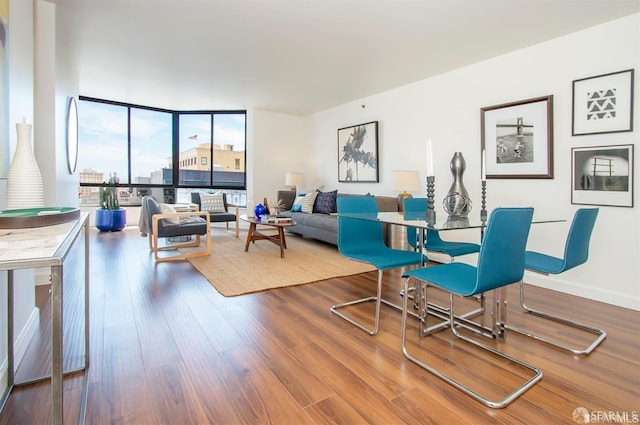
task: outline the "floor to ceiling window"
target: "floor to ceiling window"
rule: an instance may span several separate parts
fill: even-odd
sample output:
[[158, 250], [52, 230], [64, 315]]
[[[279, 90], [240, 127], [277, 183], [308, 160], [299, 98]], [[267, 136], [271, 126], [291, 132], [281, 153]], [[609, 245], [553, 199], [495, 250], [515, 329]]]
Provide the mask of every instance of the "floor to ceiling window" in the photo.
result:
[[81, 96], [79, 106], [79, 144], [78, 167], [80, 174], [80, 184], [79, 193], [81, 205], [97, 205], [98, 188], [111, 177], [118, 179], [121, 205], [140, 205], [142, 196], [150, 194], [165, 202], [189, 202], [191, 190], [224, 190], [231, 202], [246, 205], [246, 111], [173, 111], [90, 98]]
[[188, 185], [194, 182], [203, 182], [208, 185], [212, 180], [212, 169], [211, 165], [212, 153], [212, 114], [179, 114], [178, 118], [179, 126], [179, 160], [177, 166], [180, 171], [179, 176], [179, 184], [184, 185]]
[[130, 108], [131, 117], [130, 124], [130, 162], [131, 182], [141, 184], [153, 183], [172, 184], [172, 179], [161, 180], [158, 175], [160, 169], [171, 169], [173, 138], [172, 113], [168, 112], [136, 108]]

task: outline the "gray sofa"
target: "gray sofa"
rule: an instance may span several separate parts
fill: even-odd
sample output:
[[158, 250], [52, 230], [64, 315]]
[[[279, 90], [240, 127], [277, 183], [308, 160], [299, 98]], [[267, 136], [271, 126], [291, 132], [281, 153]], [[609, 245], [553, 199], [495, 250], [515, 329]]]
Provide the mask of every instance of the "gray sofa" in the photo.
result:
[[[337, 245], [338, 222], [335, 214], [293, 212], [291, 209], [295, 199], [296, 193], [293, 191], [277, 191], [277, 200], [281, 201], [284, 206], [284, 210], [278, 216], [291, 217], [296, 224], [295, 226], [287, 227], [286, 230], [300, 235], [306, 238], [310, 238]], [[398, 211], [397, 197], [375, 196], [380, 211], [391, 212]], [[337, 193], [337, 197], [346, 196], [357, 196], [359, 195]], [[383, 229], [385, 237], [389, 234], [385, 224]]]

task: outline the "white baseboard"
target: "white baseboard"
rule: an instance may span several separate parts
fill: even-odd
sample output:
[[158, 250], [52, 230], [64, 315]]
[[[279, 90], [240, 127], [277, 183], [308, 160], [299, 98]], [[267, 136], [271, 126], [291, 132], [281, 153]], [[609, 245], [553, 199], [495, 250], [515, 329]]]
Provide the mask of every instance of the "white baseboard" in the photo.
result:
[[604, 288], [599, 288], [587, 287], [553, 277], [540, 275], [536, 273], [527, 272], [524, 279], [525, 283], [589, 299], [621, 307], [640, 311], [640, 298], [632, 298], [625, 294], [607, 290]]
[[[568, 281], [560, 279], [556, 276], [546, 276], [531, 272], [526, 272], [524, 279], [525, 283], [544, 288], [584, 298], [638, 311], [640, 311], [640, 298], [629, 297], [629, 295], [618, 292], [611, 291], [604, 288], [597, 288], [584, 286]], [[466, 263], [473, 265], [477, 264], [477, 253], [463, 256], [456, 257], [455, 261]], [[450, 261], [447, 255], [430, 252], [428, 255], [430, 260], [438, 262], [446, 263]]]
[[[604, 288], [598, 288], [581, 285], [568, 281], [560, 279], [556, 276], [545, 276], [540, 274], [527, 271], [524, 278], [525, 283], [544, 288], [592, 300], [638, 311], [640, 311], [640, 298], [629, 297], [629, 295], [618, 292], [611, 291]], [[477, 254], [472, 254], [456, 257], [455, 261], [474, 265], [477, 265]], [[430, 252], [428, 255], [430, 260], [445, 263], [449, 262], [448, 256], [441, 254]]]
[[[17, 369], [25, 354], [29, 344], [38, 330], [39, 326], [39, 309], [35, 306], [25, 326], [16, 339], [14, 347], [14, 368]], [[0, 365], [0, 382], [2, 386], [2, 393], [6, 387], [7, 389], [8, 375], [8, 358], [5, 357]]]

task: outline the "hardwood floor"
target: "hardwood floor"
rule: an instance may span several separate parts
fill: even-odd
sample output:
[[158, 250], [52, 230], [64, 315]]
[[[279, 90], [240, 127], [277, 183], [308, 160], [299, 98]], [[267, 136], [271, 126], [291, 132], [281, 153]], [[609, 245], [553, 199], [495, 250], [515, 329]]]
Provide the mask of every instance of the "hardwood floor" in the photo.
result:
[[[376, 272], [231, 298], [222, 297], [189, 263], [153, 263], [146, 240], [133, 228], [123, 232], [99, 234], [91, 230], [91, 345], [87, 423], [94, 424], [484, 424], [573, 424], [572, 413], [579, 406], [594, 414], [613, 412], [630, 416], [640, 410], [640, 312], [528, 286], [528, 303], [604, 328], [609, 336], [590, 356], [577, 357], [512, 333], [503, 341], [484, 341], [543, 369], [544, 379], [505, 409], [488, 409], [406, 359], [400, 349], [400, 313], [383, 307], [380, 333], [372, 337], [328, 312], [333, 303], [374, 293]], [[483, 391], [500, 394], [502, 385], [511, 385], [527, 378], [519, 367], [488, 356], [455, 339], [448, 330], [419, 341], [415, 331], [408, 333], [412, 351], [419, 350], [423, 359]], [[65, 306], [72, 311], [65, 316], [66, 368], [77, 366], [82, 362], [81, 302], [79, 248], [75, 248], [65, 268]], [[15, 389], [0, 417], [0, 425], [50, 423], [50, 396], [47, 383]], [[38, 288], [42, 327], [18, 371], [18, 379], [47, 369], [48, 329], [47, 287]], [[571, 332], [519, 312], [516, 287], [509, 289], [509, 322], [529, 325], [554, 336], [581, 341]], [[82, 380], [76, 375], [65, 379], [65, 423], [76, 423]], [[398, 271], [385, 272], [385, 297], [401, 302], [398, 293], [402, 283]], [[373, 306], [359, 305], [352, 312], [365, 318]]]

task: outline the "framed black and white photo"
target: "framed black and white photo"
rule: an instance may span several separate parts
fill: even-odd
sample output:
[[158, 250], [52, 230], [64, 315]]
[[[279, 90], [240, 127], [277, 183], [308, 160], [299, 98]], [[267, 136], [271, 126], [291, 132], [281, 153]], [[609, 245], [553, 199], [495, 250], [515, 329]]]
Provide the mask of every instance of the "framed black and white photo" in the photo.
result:
[[573, 107], [572, 124], [572, 136], [583, 135], [620, 132], [628, 132], [633, 130], [633, 97], [634, 69], [626, 70], [572, 81], [573, 89], [572, 103]]
[[485, 164], [482, 171], [484, 177], [488, 179], [507, 179], [553, 178], [553, 95], [481, 108], [481, 128], [482, 150]]
[[572, 148], [572, 180], [571, 203], [576, 204], [629, 207], [633, 207], [633, 174], [634, 170], [633, 157], [633, 145], [620, 145]]
[[338, 182], [379, 182], [378, 157], [378, 121], [371, 122], [338, 129]]

